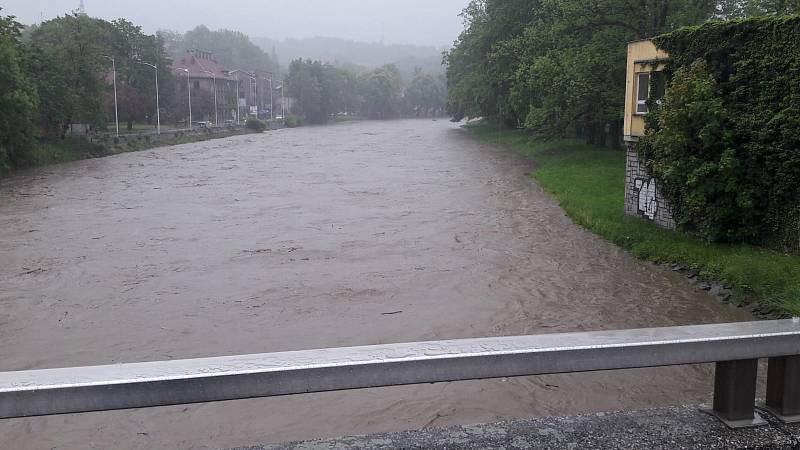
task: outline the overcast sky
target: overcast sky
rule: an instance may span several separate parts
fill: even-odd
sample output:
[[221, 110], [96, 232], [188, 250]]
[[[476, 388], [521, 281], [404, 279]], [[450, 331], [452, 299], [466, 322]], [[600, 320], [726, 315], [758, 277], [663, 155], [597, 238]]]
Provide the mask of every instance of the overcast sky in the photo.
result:
[[[124, 17], [144, 27], [145, 31], [152, 33], [160, 29], [186, 31], [202, 23], [213, 29], [228, 28], [244, 32], [250, 35], [277, 39], [321, 36], [338, 37], [360, 41], [377, 42], [383, 38], [387, 43], [404, 43], [424, 45], [449, 46], [461, 31], [462, 23], [458, 15], [470, 0], [84, 0], [89, 15], [106, 19]], [[19, 21], [28, 24], [39, 22], [78, 9], [79, 0], [1, 0], [0, 5], [4, 10], [0, 14], [17, 16]]]

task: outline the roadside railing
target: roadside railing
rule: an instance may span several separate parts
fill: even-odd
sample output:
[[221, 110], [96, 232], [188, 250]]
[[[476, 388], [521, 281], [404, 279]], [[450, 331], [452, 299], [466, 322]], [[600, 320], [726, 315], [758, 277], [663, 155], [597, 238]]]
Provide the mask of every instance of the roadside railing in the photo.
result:
[[784, 421], [800, 420], [800, 319], [726, 324], [443, 341], [342, 348], [88, 367], [21, 371], [0, 373], [0, 419], [151, 407], [427, 383], [708, 363], [716, 363], [713, 407], [710, 412], [732, 427], [753, 426], [762, 422], [754, 412], [759, 358], [769, 358], [766, 408]]

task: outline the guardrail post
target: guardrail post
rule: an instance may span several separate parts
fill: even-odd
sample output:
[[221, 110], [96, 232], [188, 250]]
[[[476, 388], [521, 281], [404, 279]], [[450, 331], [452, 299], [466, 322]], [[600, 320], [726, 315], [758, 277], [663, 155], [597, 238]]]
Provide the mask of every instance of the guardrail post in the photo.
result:
[[740, 428], [758, 426], [766, 422], [755, 414], [755, 402], [758, 367], [758, 359], [750, 360], [726, 361], [716, 363], [714, 398], [713, 410], [708, 411], [732, 428]]
[[769, 358], [766, 407], [764, 409], [776, 416], [780, 420], [787, 423], [795, 423], [800, 422], [800, 356]]

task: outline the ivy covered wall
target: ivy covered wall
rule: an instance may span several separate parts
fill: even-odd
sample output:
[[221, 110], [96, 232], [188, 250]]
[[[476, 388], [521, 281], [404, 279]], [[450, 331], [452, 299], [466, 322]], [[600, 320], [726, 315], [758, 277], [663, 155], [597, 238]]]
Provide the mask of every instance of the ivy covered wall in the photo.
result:
[[648, 135], [640, 140], [638, 149], [648, 169], [659, 181], [664, 194], [673, 206], [678, 227], [718, 242], [746, 242], [792, 252], [800, 252], [800, 16], [766, 17], [724, 22], [711, 22], [698, 26], [685, 28], [654, 38], [656, 45], [670, 54], [671, 59], [666, 72], [672, 77], [667, 94], [660, 105], [654, 105], [648, 118]]

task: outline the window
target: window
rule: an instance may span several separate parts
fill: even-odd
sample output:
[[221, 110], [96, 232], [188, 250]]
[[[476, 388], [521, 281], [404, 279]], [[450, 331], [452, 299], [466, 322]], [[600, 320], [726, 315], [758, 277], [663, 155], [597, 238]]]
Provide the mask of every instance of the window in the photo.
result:
[[638, 73], [636, 78], [637, 86], [636, 108], [635, 112], [640, 115], [647, 114], [648, 110], [647, 105], [647, 101], [649, 97], [650, 89], [650, 73]]
[[651, 73], [637, 73], [636, 78], [636, 115], [643, 115], [648, 113], [647, 100], [652, 97], [656, 99], [656, 102], [659, 106], [665, 94], [666, 86], [666, 78], [663, 72], [653, 72]]

